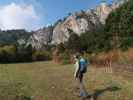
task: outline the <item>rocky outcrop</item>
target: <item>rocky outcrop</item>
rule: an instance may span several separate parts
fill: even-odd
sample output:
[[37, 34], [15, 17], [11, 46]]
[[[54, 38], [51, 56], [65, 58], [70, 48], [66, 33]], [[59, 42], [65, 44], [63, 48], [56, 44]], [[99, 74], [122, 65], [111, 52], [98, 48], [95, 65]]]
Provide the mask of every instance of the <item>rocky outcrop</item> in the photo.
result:
[[38, 49], [42, 49], [43, 47], [44, 46], [48, 44], [52, 41], [53, 31], [53, 27], [52, 26], [46, 27], [45, 27], [36, 31], [35, 30], [30, 38], [30, 41], [32, 45], [33, 48]]
[[54, 44], [58, 44], [62, 42], [63, 43], [68, 40], [69, 36], [70, 36], [69, 29], [70, 29], [75, 33], [78, 35], [80, 35], [85, 32], [88, 31], [92, 31], [90, 30], [96, 29], [102, 25], [104, 25], [106, 20], [106, 19], [110, 13], [111, 12], [120, 6], [127, 1], [129, 0], [116, 0], [116, 2], [114, 2], [114, 3], [110, 5], [105, 2], [100, 3], [99, 5], [92, 9], [89, 9], [85, 11], [82, 11], [76, 12], [65, 18], [65, 20], [61, 21], [54, 26], [55, 28], [53, 30], [52, 43]]
[[70, 30], [74, 32], [75, 33], [80, 36], [83, 33], [87, 31], [91, 31], [94, 29], [96, 29], [102, 25], [105, 24], [105, 21], [108, 16], [112, 10], [114, 10], [124, 3], [125, 1], [129, 1], [127, 0], [118, 0], [118, 2], [116, 2], [111, 5], [105, 4], [107, 3], [103, 2], [99, 5], [92, 9], [89, 9], [85, 11], [79, 11], [72, 14], [64, 18], [64, 20], [61, 20], [57, 21], [55, 25], [47, 27], [45, 27], [36, 31], [34, 31], [30, 33], [23, 30], [19, 30], [5, 31], [6, 32], [0, 31], [0, 43], [13, 43], [24, 44], [24, 43], [28, 45], [31, 44], [33, 48], [38, 49], [46, 48], [44, 47], [48, 44], [58, 44], [62, 42], [63, 43], [68, 40], [68, 39], [70, 36]]
[[105, 21], [109, 14], [112, 10], [112, 6], [107, 4], [104, 2], [102, 3], [94, 9], [94, 12], [97, 16], [102, 24], [105, 24]]
[[37, 49], [40, 48], [45, 47], [43, 46], [50, 43], [52, 44], [56, 44], [63, 43], [68, 40], [68, 39], [70, 36], [70, 30], [74, 32], [75, 33], [80, 36], [83, 33], [87, 31], [93, 31], [91, 30], [96, 29], [101, 26], [105, 24], [105, 21], [108, 16], [112, 10], [116, 9], [118, 7], [122, 4], [123, 4], [123, 1], [127, 1], [128, 0], [123, 0], [120, 2], [116, 2], [111, 5], [107, 4], [108, 3], [103, 2], [99, 5], [92, 9], [89, 9], [85, 11], [79, 11], [72, 14], [66, 17], [62, 20], [58, 20], [54, 26], [52, 27], [46, 27], [42, 29], [40, 29], [34, 32], [31, 38], [32, 44], [33, 47]]
[[83, 18], [77, 19], [75, 15], [70, 15], [72, 16], [67, 17], [65, 21], [59, 22], [55, 27], [53, 31], [52, 44], [59, 44], [59, 43], [67, 41], [70, 35], [69, 30], [71, 30], [79, 35], [84, 32], [88, 30], [88, 24], [87, 20], [86, 20]]
[[105, 21], [109, 14], [113, 9], [111, 8], [113, 7], [105, 3], [101, 3], [101, 4], [96, 7], [97, 8], [91, 9], [86, 10], [88, 11], [83, 11], [77, 12], [67, 17], [64, 21], [60, 21], [55, 27], [53, 31], [52, 43], [55, 44], [59, 44], [59, 43], [67, 41], [70, 35], [69, 33], [69, 29], [70, 29], [75, 33], [79, 35], [84, 32], [93, 30], [93, 29], [98, 27], [103, 24], [105, 24]]

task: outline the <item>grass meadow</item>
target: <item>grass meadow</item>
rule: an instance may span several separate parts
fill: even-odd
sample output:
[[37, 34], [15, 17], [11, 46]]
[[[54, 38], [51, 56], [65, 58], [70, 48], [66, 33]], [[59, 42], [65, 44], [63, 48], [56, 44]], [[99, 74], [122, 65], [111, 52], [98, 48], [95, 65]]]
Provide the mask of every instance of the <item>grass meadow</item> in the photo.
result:
[[[0, 100], [78, 100], [82, 99], [78, 97], [78, 91], [76, 88], [77, 85], [73, 77], [73, 72], [74, 70], [73, 65], [62, 65], [56, 64], [50, 61], [51, 62], [40, 62], [17, 64], [0, 64]], [[113, 73], [111, 73], [105, 72], [105, 68], [97, 68], [93, 66], [89, 65], [88, 71], [85, 75], [85, 80], [84, 80], [86, 88], [88, 92], [92, 97], [91, 100], [133, 100], [133, 82], [132, 77], [127, 77], [128, 75], [133, 73], [124, 73], [123, 71], [117, 72], [113, 71]], [[126, 78], [125, 74], [127, 74]]]

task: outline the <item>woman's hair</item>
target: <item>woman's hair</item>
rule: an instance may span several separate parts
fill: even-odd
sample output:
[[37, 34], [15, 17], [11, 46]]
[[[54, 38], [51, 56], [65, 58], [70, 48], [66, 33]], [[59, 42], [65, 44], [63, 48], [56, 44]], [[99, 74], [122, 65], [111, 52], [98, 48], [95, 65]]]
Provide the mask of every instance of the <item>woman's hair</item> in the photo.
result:
[[74, 57], [77, 59], [81, 58], [80, 57], [80, 54], [78, 52], [77, 55], [76, 53]]
[[78, 58], [81, 56], [77, 55], [75, 57], [76, 59], [80, 59]]

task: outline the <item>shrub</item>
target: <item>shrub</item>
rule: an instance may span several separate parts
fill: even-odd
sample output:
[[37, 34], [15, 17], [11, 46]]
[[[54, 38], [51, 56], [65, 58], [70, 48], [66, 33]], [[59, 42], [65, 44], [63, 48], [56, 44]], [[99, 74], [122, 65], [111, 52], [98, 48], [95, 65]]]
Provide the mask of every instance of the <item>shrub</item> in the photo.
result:
[[42, 60], [50, 60], [51, 58], [50, 52], [46, 51], [35, 51], [32, 55], [32, 60], [35, 60], [33, 61], [37, 60], [41, 61]]
[[4, 63], [16, 61], [16, 46], [14, 45], [6, 45], [1, 47], [0, 48], [0, 62]]
[[70, 64], [71, 62], [70, 58], [70, 54], [67, 52], [63, 52], [65, 53], [60, 54], [60, 59], [62, 64]]
[[88, 60], [91, 60], [93, 56], [92, 54], [85, 52], [84, 53], [84, 58]]
[[32, 49], [31, 45], [25, 47], [24, 45], [20, 45], [18, 46], [17, 47], [17, 62], [31, 62], [32, 60]]

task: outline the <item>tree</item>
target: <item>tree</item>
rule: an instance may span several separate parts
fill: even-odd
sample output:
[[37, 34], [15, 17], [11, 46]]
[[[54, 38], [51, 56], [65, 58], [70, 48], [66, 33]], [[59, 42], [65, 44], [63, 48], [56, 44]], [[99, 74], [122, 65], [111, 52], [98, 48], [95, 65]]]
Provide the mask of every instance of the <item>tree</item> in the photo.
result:
[[133, 19], [132, 21], [133, 15], [133, 0], [128, 0], [130, 1], [126, 2], [121, 6], [111, 13], [110, 14], [107, 19], [106, 21], [105, 30], [108, 34], [111, 34], [112, 40], [110, 41], [114, 41], [113, 46], [115, 48], [128, 48], [129, 46], [133, 46], [132, 44], [133, 40]]
[[72, 52], [76, 51], [75, 52], [80, 50], [80, 40], [79, 36], [75, 33], [71, 33], [67, 43], [66, 44], [67, 49], [71, 50]]

